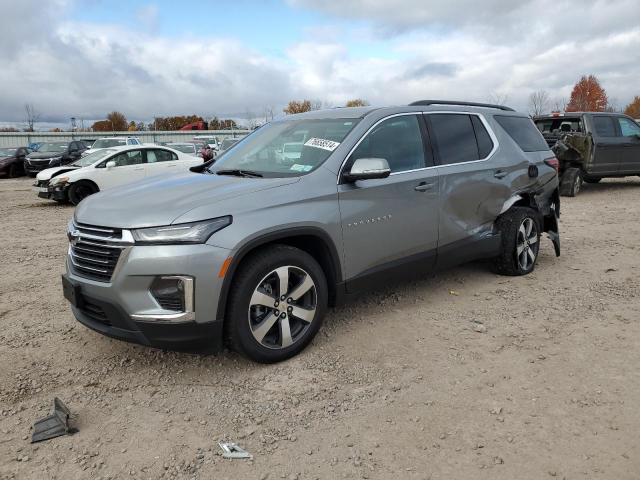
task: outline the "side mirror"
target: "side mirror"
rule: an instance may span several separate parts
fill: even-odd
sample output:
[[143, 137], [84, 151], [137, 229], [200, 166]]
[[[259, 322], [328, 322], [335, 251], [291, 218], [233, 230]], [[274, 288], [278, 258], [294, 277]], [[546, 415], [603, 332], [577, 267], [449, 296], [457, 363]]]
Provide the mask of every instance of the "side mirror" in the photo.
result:
[[359, 180], [380, 179], [386, 178], [390, 175], [391, 170], [386, 159], [382, 158], [362, 158], [355, 160], [349, 172], [343, 174], [344, 179], [349, 182], [354, 182]]
[[108, 161], [105, 166], [106, 166], [107, 169], [110, 169], [116, 167], [116, 162], [114, 161]]

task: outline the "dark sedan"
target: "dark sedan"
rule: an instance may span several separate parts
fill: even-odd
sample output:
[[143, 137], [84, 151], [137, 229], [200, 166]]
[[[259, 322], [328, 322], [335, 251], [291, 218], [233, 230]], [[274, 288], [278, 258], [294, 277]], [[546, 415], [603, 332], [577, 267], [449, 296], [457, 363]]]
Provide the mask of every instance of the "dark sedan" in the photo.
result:
[[25, 171], [29, 176], [34, 177], [41, 171], [45, 169], [65, 165], [79, 159], [87, 147], [82, 141], [73, 141], [67, 144], [63, 142], [50, 142], [44, 143], [39, 147], [38, 151], [30, 154], [26, 157], [24, 164]]
[[0, 176], [14, 178], [25, 174], [24, 163], [26, 156], [31, 153], [31, 150], [26, 147], [11, 147], [7, 148], [0, 148]]

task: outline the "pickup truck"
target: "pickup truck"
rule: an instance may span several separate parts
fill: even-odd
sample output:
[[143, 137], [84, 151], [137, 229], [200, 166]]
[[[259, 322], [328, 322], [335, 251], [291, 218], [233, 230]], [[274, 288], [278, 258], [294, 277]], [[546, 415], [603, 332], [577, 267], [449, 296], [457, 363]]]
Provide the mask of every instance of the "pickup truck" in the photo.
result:
[[605, 112], [567, 112], [563, 114], [555, 114], [533, 118], [535, 123], [559, 161], [560, 185], [560, 195], [573, 197], [578, 194], [583, 182], [596, 183], [603, 178], [633, 176], [640, 175], [640, 126], [632, 118], [622, 114]]

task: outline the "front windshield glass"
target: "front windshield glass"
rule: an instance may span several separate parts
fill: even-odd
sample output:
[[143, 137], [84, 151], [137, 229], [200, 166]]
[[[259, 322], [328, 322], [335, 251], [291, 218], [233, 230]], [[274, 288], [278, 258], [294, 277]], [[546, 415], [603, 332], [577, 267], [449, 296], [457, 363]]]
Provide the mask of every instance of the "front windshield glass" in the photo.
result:
[[104, 148], [126, 145], [126, 141], [122, 139], [98, 139], [93, 143], [92, 147], [93, 149]]
[[168, 146], [183, 153], [192, 154], [196, 153], [195, 146], [192, 144], [169, 144], [166, 146]]
[[67, 150], [67, 143], [43, 143], [38, 150], [38, 152], [45, 153], [61, 153]]
[[283, 121], [271, 123], [259, 129], [224, 152], [215, 163], [215, 171], [226, 170], [245, 170], [258, 173], [265, 177], [298, 176], [314, 170], [327, 159], [360, 120], [353, 118], [340, 119], [307, 119]]
[[111, 155], [117, 151], [113, 149], [104, 149], [97, 151], [93, 152], [75, 161], [72, 165], [75, 166], [82, 167], [89, 166]]
[[17, 149], [13, 148], [2, 148], [4, 149], [0, 149], [0, 157], [13, 156], [15, 153]]

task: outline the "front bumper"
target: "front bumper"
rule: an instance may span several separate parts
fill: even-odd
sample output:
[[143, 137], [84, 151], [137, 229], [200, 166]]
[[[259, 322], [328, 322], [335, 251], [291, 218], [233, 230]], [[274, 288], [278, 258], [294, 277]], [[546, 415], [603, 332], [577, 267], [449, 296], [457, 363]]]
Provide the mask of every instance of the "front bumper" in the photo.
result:
[[[216, 317], [219, 297], [223, 279], [218, 277], [218, 272], [229, 254], [229, 250], [204, 244], [199, 245], [132, 246], [124, 249], [119, 258], [110, 282], [97, 281], [78, 275], [68, 255], [66, 279], [78, 288], [80, 298], [72, 310], [77, 320], [89, 328], [110, 337], [162, 349], [213, 352], [221, 350], [223, 346], [223, 320]], [[168, 311], [162, 309], [150, 292], [151, 285], [155, 278], [168, 275], [187, 275], [194, 278], [194, 320], [178, 322], [158, 320], [133, 320], [138, 315], [162, 317]]]

